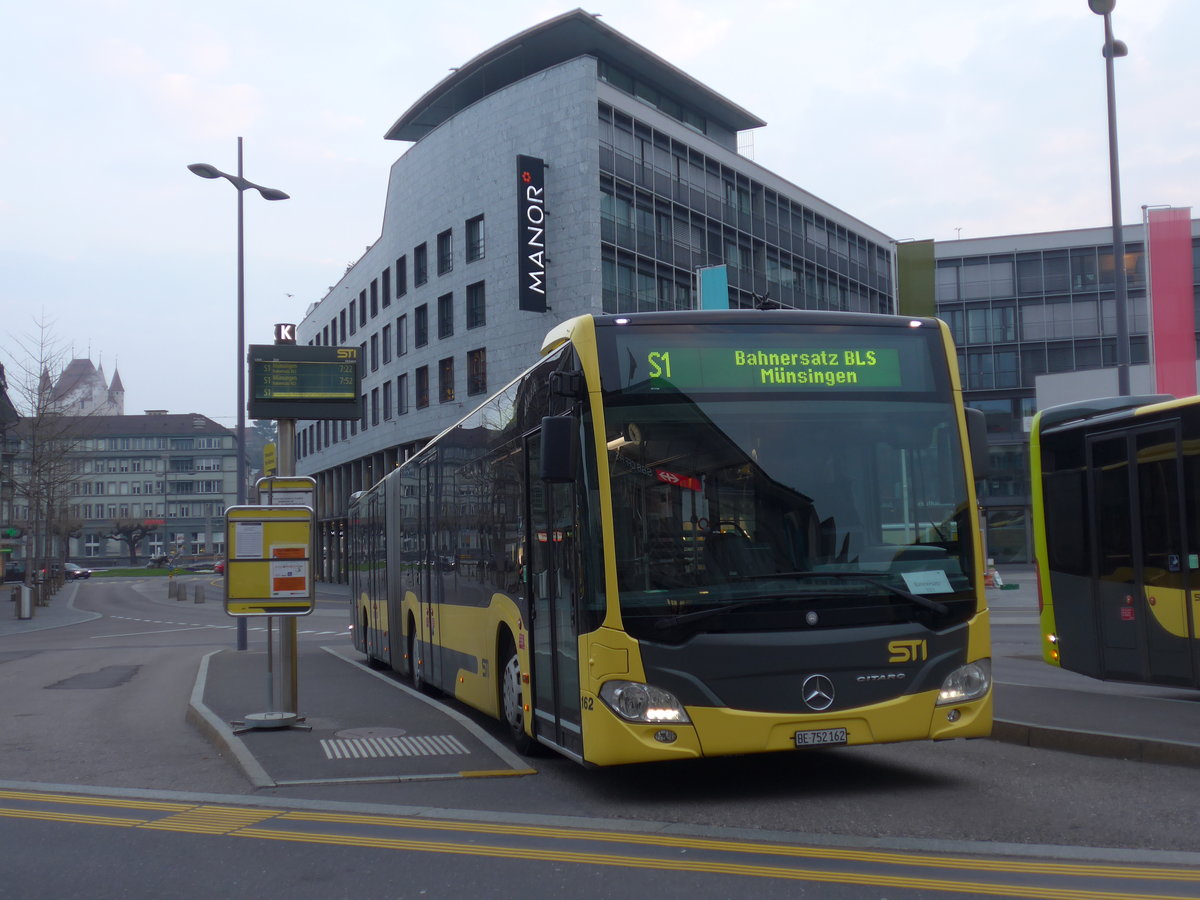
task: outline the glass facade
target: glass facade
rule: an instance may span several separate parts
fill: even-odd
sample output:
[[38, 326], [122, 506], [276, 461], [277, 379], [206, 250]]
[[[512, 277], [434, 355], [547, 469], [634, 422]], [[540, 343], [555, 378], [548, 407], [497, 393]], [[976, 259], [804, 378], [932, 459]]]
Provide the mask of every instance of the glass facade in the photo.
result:
[[717, 265], [727, 266], [731, 305], [747, 308], [767, 300], [786, 307], [891, 312], [893, 287], [891, 248], [875, 243], [687, 144], [603, 103], [599, 104], [602, 303], [604, 313], [686, 309], [699, 305], [693, 295], [696, 268]]
[[[935, 282], [937, 313], [950, 327], [958, 352], [960, 374], [967, 404], [986, 413], [992, 472], [980, 492], [988, 538], [988, 553], [998, 564], [1032, 562], [1028, 436], [1036, 405], [1036, 378], [1040, 375], [1113, 367], [1116, 363], [1116, 325], [1112, 244], [1069, 245], [1045, 249], [1020, 249], [1022, 238], [1014, 238], [1012, 251], [965, 256], [949, 255], [950, 243], [938, 247]], [[1127, 280], [1131, 364], [1140, 365], [1149, 361], [1148, 270], [1144, 242], [1127, 240], [1124, 264]], [[1194, 240], [1194, 283], [1200, 288], [1200, 241]]]

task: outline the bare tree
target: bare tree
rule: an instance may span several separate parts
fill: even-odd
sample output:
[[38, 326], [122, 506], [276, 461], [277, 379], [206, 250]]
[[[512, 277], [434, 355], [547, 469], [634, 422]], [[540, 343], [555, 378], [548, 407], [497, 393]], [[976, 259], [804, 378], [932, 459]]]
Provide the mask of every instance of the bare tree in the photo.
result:
[[157, 530], [157, 526], [136, 518], [118, 518], [114, 522], [109, 532], [104, 536], [108, 539], [118, 541], [127, 545], [129, 552], [130, 566], [137, 566], [137, 550], [141, 541], [150, 534]]
[[16, 406], [23, 417], [14, 430], [20, 442], [14, 475], [15, 500], [23, 500], [27, 514], [26, 583], [31, 585], [36, 571], [55, 571], [52, 562], [63, 563], [67, 555], [67, 536], [78, 531], [82, 525], [74, 523], [68, 505], [73, 483], [79, 479], [80, 467], [72, 455], [81, 445], [86, 433], [86, 416], [68, 415], [64, 409], [63, 398], [55, 396], [53, 374], [60, 374], [69, 360], [68, 352], [54, 337], [51, 325], [44, 317], [35, 321], [35, 331], [32, 337], [12, 339], [12, 346], [17, 353], [7, 370]]

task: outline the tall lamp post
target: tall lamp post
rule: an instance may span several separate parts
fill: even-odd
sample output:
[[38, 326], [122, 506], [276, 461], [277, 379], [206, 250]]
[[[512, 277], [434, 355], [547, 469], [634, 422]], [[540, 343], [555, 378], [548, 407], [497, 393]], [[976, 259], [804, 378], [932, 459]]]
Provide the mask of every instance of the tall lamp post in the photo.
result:
[[[259, 185], [243, 178], [243, 139], [239, 136], [237, 140], [237, 175], [231, 175], [205, 163], [190, 164], [186, 167], [197, 176], [208, 179], [224, 178], [237, 189], [237, 339], [236, 355], [237, 367], [237, 417], [236, 436], [237, 458], [237, 505], [243, 505], [246, 501], [245, 420], [246, 414], [245, 391], [246, 362], [245, 358], [244, 236], [243, 215], [243, 194], [248, 189], [256, 190], [266, 200], [273, 201], [289, 199], [289, 195], [283, 191]], [[245, 617], [238, 617], [237, 622], [237, 650], [247, 649], [247, 626]]]
[[1118, 395], [1130, 396], [1130, 354], [1128, 320], [1127, 284], [1125, 265], [1125, 252], [1121, 208], [1115, 101], [1114, 58], [1128, 55], [1127, 45], [1122, 41], [1114, 40], [1110, 15], [1115, 6], [1115, 0], [1087, 0], [1092, 12], [1104, 18], [1105, 43], [1102, 51], [1106, 66], [1107, 112], [1110, 170], [1110, 188], [1112, 212], [1114, 279], [1117, 354]]

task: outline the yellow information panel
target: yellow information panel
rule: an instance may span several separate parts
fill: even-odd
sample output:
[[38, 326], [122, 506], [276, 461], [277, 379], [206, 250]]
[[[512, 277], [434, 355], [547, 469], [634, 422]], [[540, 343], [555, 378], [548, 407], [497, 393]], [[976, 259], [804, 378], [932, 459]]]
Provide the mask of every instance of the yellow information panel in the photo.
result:
[[313, 525], [315, 516], [312, 508], [305, 506], [236, 506], [226, 509], [227, 560], [225, 570], [225, 612], [232, 616], [297, 616], [311, 613], [315, 605]]
[[311, 507], [315, 512], [316, 504], [316, 482], [311, 476], [275, 476], [260, 477], [256, 483], [259, 504], [275, 507]]

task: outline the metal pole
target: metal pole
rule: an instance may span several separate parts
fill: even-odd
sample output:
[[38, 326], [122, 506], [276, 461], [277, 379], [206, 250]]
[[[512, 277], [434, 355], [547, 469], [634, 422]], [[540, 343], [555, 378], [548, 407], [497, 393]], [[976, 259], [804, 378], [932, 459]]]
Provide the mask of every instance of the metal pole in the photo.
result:
[[[245, 422], [245, 348], [244, 247], [243, 197], [244, 193], [243, 158], [243, 140], [240, 135], [237, 140], [237, 258], [237, 339], [236, 358], [237, 372], [236, 468], [237, 476], [236, 494], [238, 506], [246, 503]], [[237, 617], [236, 650], [246, 651], [248, 643], [248, 624], [245, 617]]]
[[[283, 678], [281, 689], [281, 705], [283, 712], [298, 713], [298, 624], [296, 616], [281, 617], [280, 630], [280, 659]], [[277, 421], [278, 430], [277, 467], [278, 474], [282, 476], [295, 476], [295, 419], [282, 419]], [[314, 561], [310, 561], [309, 578], [316, 577], [311, 565]]]
[[1105, 42], [1103, 52], [1106, 70], [1107, 112], [1110, 168], [1110, 187], [1112, 214], [1114, 278], [1116, 325], [1118, 392], [1119, 396], [1130, 396], [1130, 347], [1128, 319], [1127, 284], [1125, 266], [1125, 250], [1122, 221], [1116, 117], [1114, 59], [1117, 53], [1113, 38], [1110, 12], [1103, 12]]

